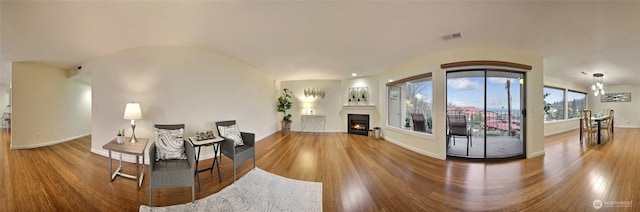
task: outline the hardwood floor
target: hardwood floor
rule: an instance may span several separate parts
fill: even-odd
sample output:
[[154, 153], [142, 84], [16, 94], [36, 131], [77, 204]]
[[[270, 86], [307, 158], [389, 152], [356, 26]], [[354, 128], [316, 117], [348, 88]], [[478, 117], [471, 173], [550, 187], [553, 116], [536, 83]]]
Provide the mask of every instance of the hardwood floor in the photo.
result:
[[[640, 211], [640, 159], [640, 129], [619, 129], [615, 130], [615, 139], [600, 145], [579, 143], [577, 130], [545, 138], [546, 155], [530, 159], [505, 162], [480, 163], [474, 162], [437, 160], [410, 151], [383, 140], [374, 140], [367, 137], [340, 133], [318, 134], [293, 133], [286, 136], [274, 134], [257, 143], [257, 167], [278, 175], [301, 180], [323, 182], [323, 210], [328, 211], [419, 211], [488, 210], [577, 211], [594, 210], [593, 201], [599, 199], [609, 204], [616, 203], [618, 207], [607, 207], [602, 209]], [[137, 192], [135, 181], [121, 178], [110, 183], [107, 158], [90, 153], [90, 137], [51, 146], [26, 150], [9, 150], [9, 137], [4, 135], [0, 149], [0, 178], [2, 185], [0, 191], [1, 211], [137, 211], [140, 204], [148, 204], [148, 179], [146, 179], [141, 190]], [[216, 192], [232, 183], [232, 162], [223, 156], [222, 183], [218, 183], [217, 174], [201, 173], [202, 191], [196, 191], [196, 198], [200, 199]], [[161, 206], [190, 202], [190, 187], [154, 190], [154, 206]], [[251, 169], [251, 162], [246, 161], [239, 169], [239, 179]], [[125, 164], [125, 171], [134, 173], [135, 167], [131, 164]], [[201, 163], [202, 168], [210, 165], [211, 159]], [[619, 207], [630, 203], [624, 201], [632, 201], [630, 207]]]

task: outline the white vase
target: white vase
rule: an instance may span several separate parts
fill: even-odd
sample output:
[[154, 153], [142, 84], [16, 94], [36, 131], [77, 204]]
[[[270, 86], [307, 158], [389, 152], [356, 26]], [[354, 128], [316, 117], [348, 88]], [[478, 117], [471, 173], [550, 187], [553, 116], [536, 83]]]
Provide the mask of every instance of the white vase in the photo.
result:
[[117, 142], [118, 144], [122, 144], [124, 141], [124, 136], [117, 136]]

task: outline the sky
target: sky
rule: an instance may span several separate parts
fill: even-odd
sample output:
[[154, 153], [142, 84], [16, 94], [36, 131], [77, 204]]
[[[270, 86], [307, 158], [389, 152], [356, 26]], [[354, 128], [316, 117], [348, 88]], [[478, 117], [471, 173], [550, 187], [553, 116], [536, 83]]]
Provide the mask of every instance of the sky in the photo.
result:
[[[461, 78], [447, 78], [447, 99], [448, 103], [458, 106], [473, 106], [480, 109], [484, 108], [484, 77], [465, 77]], [[487, 77], [487, 108], [492, 109], [499, 108], [503, 108], [506, 110], [508, 107], [507, 90], [505, 90], [507, 78]], [[519, 79], [515, 78], [511, 78], [511, 84], [512, 110], [516, 110], [520, 109], [520, 88]]]
[[[549, 103], [559, 102], [563, 102], [564, 91], [563, 89], [559, 89], [549, 88], [545, 87], [543, 92], [545, 93], [549, 93], [551, 94], [544, 99], [544, 100]], [[574, 92], [569, 91], [568, 93], [567, 91], [567, 102], [578, 99], [582, 99], [586, 98], [586, 94]]]

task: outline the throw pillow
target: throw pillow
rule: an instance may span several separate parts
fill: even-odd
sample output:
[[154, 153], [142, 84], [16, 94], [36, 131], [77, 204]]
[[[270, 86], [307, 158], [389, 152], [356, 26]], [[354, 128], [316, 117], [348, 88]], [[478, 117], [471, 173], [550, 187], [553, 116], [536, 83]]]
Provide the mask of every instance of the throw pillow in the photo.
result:
[[184, 142], [183, 135], [184, 129], [171, 130], [163, 129], [159, 129], [155, 128], [156, 140], [155, 142], [156, 146], [156, 161], [162, 160], [181, 159], [186, 159], [186, 156], [184, 146]]
[[235, 146], [240, 146], [244, 145], [244, 143], [242, 139], [241, 134], [237, 126], [238, 125], [232, 125], [228, 126], [218, 126], [218, 129], [220, 133], [220, 136], [226, 138], [233, 140], [235, 144]]

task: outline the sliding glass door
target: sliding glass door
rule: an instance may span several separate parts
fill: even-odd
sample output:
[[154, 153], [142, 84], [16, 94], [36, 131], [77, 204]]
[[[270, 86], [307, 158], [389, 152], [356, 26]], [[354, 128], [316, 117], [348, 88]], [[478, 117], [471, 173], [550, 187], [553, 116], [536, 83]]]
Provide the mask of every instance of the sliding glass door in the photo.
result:
[[447, 156], [473, 158], [500, 158], [523, 157], [525, 152], [524, 137], [524, 105], [525, 97], [523, 81], [524, 73], [520, 72], [491, 69], [472, 69], [474, 70], [453, 71], [447, 72]]

